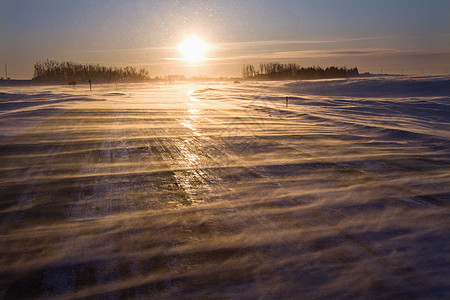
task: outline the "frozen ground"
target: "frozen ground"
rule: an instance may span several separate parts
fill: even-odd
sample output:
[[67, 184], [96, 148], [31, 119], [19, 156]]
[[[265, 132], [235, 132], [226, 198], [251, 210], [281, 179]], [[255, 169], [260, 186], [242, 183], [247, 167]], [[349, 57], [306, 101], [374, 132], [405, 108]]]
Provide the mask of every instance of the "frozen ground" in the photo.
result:
[[161, 84], [95, 85], [91, 93], [86, 86], [2, 87], [0, 92], [0, 299], [48, 298], [53, 299], [181, 298], [210, 299], [246, 298], [351, 299], [357, 298], [450, 299], [450, 77], [371, 77], [354, 79], [294, 82], [256, 82], [165, 85]]

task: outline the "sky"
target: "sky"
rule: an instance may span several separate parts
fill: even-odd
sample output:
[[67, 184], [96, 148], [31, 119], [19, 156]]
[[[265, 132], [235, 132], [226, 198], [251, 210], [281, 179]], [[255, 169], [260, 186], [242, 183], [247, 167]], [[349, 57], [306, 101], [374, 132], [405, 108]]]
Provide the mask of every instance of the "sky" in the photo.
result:
[[[189, 76], [241, 76], [242, 64], [254, 64], [256, 68], [260, 62], [293, 62], [303, 66], [337, 66], [358, 67], [360, 72], [400, 74], [444, 74], [450, 74], [450, 0], [299, 0], [209, 1], [203, 0], [179, 1], [57, 0], [0, 0], [0, 76], [5, 77], [4, 63], [8, 68], [8, 77], [15, 79], [32, 79], [34, 63], [47, 60], [70, 61], [122, 67], [129, 66], [147, 69], [152, 77], [179, 74]], [[194, 35], [209, 45], [203, 61], [191, 62], [181, 59], [179, 45], [186, 38]]]

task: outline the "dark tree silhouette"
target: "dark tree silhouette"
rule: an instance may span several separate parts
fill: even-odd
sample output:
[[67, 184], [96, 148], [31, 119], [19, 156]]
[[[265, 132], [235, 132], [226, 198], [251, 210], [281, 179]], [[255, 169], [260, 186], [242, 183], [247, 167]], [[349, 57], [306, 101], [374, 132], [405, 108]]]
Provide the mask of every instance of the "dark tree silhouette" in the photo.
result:
[[124, 80], [146, 80], [150, 78], [147, 70], [141, 69], [137, 72], [135, 68], [128, 66], [124, 68], [110, 67], [100, 66], [102, 65], [83, 64], [75, 63], [70, 61], [64, 62], [58, 62], [51, 60], [45, 60], [47, 61], [34, 63], [34, 74], [33, 79], [44, 81], [86, 81], [90, 79], [94, 81], [106, 82]]
[[358, 76], [359, 74], [357, 67], [351, 68], [330, 66], [332, 67], [322, 68], [317, 66], [304, 68], [294, 63], [288, 63], [284, 64], [276, 62], [269, 63], [260, 63], [260, 72], [255, 72], [253, 65], [249, 64], [242, 66], [242, 74], [244, 78], [267, 79], [274, 79], [278, 80], [289, 79], [311, 79], [334, 78], [349, 77]]

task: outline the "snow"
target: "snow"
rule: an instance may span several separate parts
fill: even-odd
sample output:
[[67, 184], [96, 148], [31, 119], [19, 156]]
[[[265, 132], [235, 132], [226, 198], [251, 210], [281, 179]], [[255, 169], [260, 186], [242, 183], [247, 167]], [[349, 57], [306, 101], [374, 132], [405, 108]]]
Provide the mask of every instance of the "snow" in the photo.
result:
[[94, 85], [92, 92], [87, 85], [2, 87], [0, 94], [0, 296], [5, 299], [66, 298], [301, 298], [309, 299], [400, 298], [446, 299], [450, 297], [450, 217], [450, 77], [375, 76], [347, 79], [274, 82], [218, 82], [166, 84], [162, 83]]

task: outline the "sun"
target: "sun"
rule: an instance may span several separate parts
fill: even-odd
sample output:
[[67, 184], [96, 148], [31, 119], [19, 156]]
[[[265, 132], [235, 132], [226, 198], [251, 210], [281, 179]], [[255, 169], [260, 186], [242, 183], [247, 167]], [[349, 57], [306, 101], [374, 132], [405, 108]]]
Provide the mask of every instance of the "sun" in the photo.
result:
[[179, 48], [184, 59], [190, 62], [198, 62], [204, 60], [205, 60], [205, 55], [208, 49], [208, 44], [207, 44], [203, 41], [195, 36], [191, 36], [183, 41], [179, 46]]

